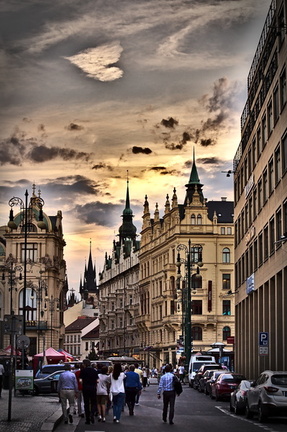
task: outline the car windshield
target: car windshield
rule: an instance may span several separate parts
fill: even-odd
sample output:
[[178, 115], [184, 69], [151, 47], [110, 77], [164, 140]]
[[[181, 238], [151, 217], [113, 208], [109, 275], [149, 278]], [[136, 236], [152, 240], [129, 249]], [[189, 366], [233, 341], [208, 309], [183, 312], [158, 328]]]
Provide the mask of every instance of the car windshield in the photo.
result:
[[287, 386], [287, 374], [285, 375], [273, 375], [271, 378], [271, 380], [272, 384], [282, 386]]

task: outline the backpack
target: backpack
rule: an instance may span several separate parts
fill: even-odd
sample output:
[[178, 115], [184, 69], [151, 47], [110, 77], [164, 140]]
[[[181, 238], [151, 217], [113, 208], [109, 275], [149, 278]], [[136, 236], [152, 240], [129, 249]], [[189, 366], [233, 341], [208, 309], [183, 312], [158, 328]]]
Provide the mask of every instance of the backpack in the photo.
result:
[[178, 378], [174, 374], [173, 381], [174, 389], [177, 395], [179, 396], [183, 391], [182, 385]]

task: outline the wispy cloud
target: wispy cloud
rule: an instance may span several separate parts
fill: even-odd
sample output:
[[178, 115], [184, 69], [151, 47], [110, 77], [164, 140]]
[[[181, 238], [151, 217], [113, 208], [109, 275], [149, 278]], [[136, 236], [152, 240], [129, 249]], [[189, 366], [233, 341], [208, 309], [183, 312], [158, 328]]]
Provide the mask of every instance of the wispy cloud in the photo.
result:
[[74, 64], [87, 74], [88, 77], [97, 80], [105, 82], [106, 81], [113, 81], [122, 77], [123, 71], [119, 68], [111, 65], [115, 64], [120, 58], [123, 49], [119, 42], [116, 41], [111, 43], [102, 45], [98, 47], [94, 48], [90, 48], [83, 51], [73, 56], [65, 57], [68, 60], [73, 64]]

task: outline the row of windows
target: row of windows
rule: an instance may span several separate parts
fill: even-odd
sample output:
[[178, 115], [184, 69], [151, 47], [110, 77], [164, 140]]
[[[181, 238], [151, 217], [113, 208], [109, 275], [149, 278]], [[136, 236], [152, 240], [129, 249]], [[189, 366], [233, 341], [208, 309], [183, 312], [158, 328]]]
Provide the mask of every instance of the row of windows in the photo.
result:
[[256, 164], [259, 159], [272, 132], [274, 127], [278, 121], [280, 112], [282, 112], [285, 107], [287, 100], [286, 75], [286, 70], [285, 67], [281, 73], [279, 83], [277, 82], [273, 91], [273, 94], [268, 103], [266, 112], [264, 112], [259, 126], [257, 129], [250, 148], [243, 162], [240, 170], [234, 184], [235, 192], [235, 205], [244, 191], [244, 189], [248, 183]]
[[[192, 303], [192, 314], [195, 315], [202, 315], [202, 300], [193, 300]], [[223, 300], [222, 303], [222, 315], [231, 315], [231, 301], [229, 300]]]
[[72, 335], [66, 334], [65, 337], [65, 342], [68, 343], [80, 343], [81, 341], [81, 336], [80, 334], [76, 334]]
[[[193, 326], [192, 329], [192, 337], [193, 341], [202, 341], [203, 339], [203, 332], [202, 327], [198, 326]], [[231, 330], [229, 326], [225, 326], [223, 329], [222, 334], [222, 339], [226, 341], [228, 337], [232, 336], [231, 335]]]
[[[192, 263], [195, 263], [202, 262], [203, 258], [203, 250], [202, 246], [198, 245], [191, 248], [191, 257], [190, 259]], [[222, 249], [222, 263], [230, 263], [231, 257], [229, 248], [226, 247]], [[141, 269], [142, 277], [144, 278], [150, 276], [149, 271], [149, 262], [142, 264]], [[232, 230], [231, 227], [227, 227], [227, 234], [230, 235], [232, 234]], [[155, 263], [154, 273], [158, 273], [159, 268]], [[176, 253], [173, 253], [173, 259], [172, 263], [176, 265], [175, 254]], [[225, 227], [222, 227], [222, 234], [224, 233], [225, 235]]]
[[276, 244], [277, 239], [283, 234], [282, 223], [282, 218], [284, 221], [284, 227], [287, 228], [287, 201], [285, 201], [282, 207], [279, 207], [274, 215], [270, 219], [263, 229], [254, 239], [249, 245], [248, 249], [246, 251], [240, 258], [236, 264], [235, 267], [236, 287], [238, 287], [266, 261], [269, 257], [273, 255], [275, 251], [275, 247], [280, 248], [281, 243]]
[[[235, 223], [235, 246], [237, 246], [247, 232], [269, 198], [278, 184], [282, 176], [287, 170], [287, 130], [283, 137], [280, 145], [278, 145], [258, 181], [251, 191], [244, 207], [241, 213]], [[279, 239], [282, 231], [277, 233]], [[285, 228], [287, 227], [284, 223]]]

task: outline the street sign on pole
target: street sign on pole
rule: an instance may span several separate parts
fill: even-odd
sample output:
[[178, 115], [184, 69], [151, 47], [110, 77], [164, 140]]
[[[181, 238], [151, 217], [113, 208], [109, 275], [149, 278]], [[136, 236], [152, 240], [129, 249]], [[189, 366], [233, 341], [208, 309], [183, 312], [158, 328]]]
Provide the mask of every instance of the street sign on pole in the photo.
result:
[[259, 355], [268, 355], [269, 353], [269, 333], [267, 332], [259, 332]]

